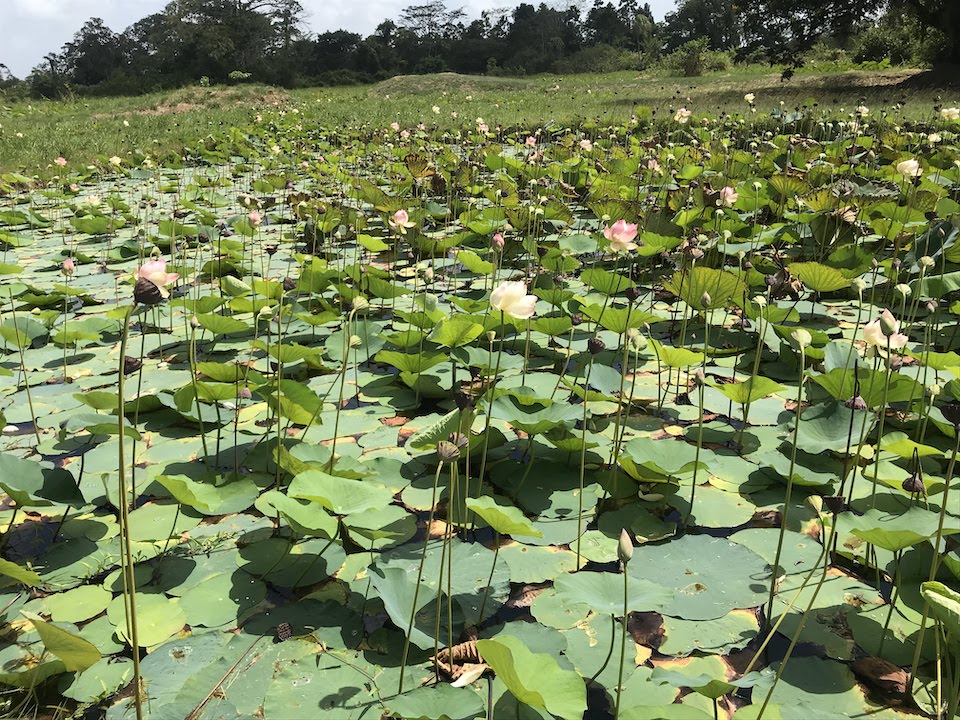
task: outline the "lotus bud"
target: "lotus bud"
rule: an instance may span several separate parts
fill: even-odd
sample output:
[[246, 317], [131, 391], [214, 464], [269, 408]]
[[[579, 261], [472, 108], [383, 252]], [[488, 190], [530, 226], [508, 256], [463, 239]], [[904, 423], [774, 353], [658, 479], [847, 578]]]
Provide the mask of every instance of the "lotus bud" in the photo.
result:
[[712, 299], [708, 292], [704, 292], [701, 297], [701, 305], [705, 308], [709, 308], [712, 304]]
[[75, 268], [75, 264], [72, 258], [68, 257], [62, 262], [60, 267], [60, 271], [62, 275], [69, 278], [74, 274]]
[[869, 409], [863, 397], [858, 394], [856, 394], [849, 399], [844, 403], [847, 408], [857, 411], [863, 411]]
[[806, 329], [798, 328], [791, 333], [791, 336], [801, 350], [812, 345], [812, 336]]
[[432, 267], [428, 267], [423, 271], [424, 280], [428, 283], [432, 283], [435, 277], [435, 272]]
[[632, 541], [626, 529], [622, 529], [621, 532], [618, 544], [617, 552], [620, 562], [625, 565], [632, 559], [634, 550]]
[[930, 299], [932, 300], [928, 300], [925, 306], [927, 311], [932, 314], [936, 312], [939, 306], [938, 302], [934, 299]]
[[924, 255], [917, 260], [918, 264], [921, 269], [926, 272], [935, 267], [935, 262], [933, 258], [927, 255]]
[[199, 320], [196, 315], [192, 315], [190, 319], [190, 324], [191, 328], [195, 330], [199, 328], [200, 324]]
[[629, 343], [632, 349], [637, 352], [647, 349], [648, 343], [646, 337], [635, 328], [631, 328], [627, 334]]

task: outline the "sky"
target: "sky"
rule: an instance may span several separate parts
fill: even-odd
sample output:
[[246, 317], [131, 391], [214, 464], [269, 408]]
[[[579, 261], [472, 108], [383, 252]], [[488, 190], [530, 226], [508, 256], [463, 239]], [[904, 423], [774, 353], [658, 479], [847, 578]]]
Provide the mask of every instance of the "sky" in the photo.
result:
[[[143, 17], [163, 9], [169, 0], [0, 0], [0, 62], [6, 65], [14, 75], [24, 78], [48, 53], [58, 51], [90, 17], [100, 17], [113, 30], [119, 32]], [[425, 0], [300, 0], [307, 12], [306, 25], [313, 32], [342, 29], [369, 35], [383, 19], [397, 19], [402, 8]], [[447, 0], [447, 8], [463, 7], [469, 19], [477, 18], [484, 9], [518, 5], [517, 0]], [[659, 20], [674, 6], [674, 0], [649, 0], [655, 17]], [[565, 7], [570, 3], [562, 0], [551, 4]], [[538, 5], [541, 0], [526, 0]]]

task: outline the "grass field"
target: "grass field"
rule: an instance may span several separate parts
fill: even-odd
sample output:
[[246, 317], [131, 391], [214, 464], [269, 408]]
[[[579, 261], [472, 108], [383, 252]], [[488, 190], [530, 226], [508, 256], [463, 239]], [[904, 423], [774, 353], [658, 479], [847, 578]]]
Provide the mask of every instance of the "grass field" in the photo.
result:
[[481, 116], [489, 125], [548, 124], [565, 125], [589, 119], [618, 124], [628, 119], [638, 105], [651, 108], [655, 118], [668, 118], [677, 107], [686, 106], [697, 115], [739, 114], [747, 111], [744, 94], [754, 92], [759, 114], [804, 107], [815, 117], [836, 118], [863, 102], [875, 114], [888, 113], [894, 121], [932, 119], [936, 102], [958, 103], [960, 88], [919, 70], [858, 71], [825, 74], [803, 73], [786, 82], [768, 68], [754, 67], [693, 78], [630, 73], [522, 78], [476, 77], [451, 74], [396, 77], [373, 86], [303, 89], [290, 92], [263, 86], [190, 88], [135, 97], [18, 103], [0, 107], [0, 171], [53, 174], [52, 160], [62, 155], [73, 166], [105, 161], [108, 157], [138, 150], [150, 154], [176, 153], [205, 136], [253, 122], [258, 110], [283, 106], [300, 110], [328, 127], [422, 123], [452, 128], [473, 124]]

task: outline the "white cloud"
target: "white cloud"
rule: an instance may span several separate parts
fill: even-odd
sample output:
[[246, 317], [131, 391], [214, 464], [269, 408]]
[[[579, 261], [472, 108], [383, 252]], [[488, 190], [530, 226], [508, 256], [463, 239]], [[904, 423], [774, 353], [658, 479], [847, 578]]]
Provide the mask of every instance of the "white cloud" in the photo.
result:
[[[90, 17], [99, 17], [115, 31], [121, 31], [141, 18], [164, 8], [169, 0], [0, 0], [0, 25], [4, 41], [0, 48], [0, 63], [5, 63], [16, 76], [23, 77], [48, 53], [58, 51]], [[404, 7], [426, 1], [418, 0], [300, 0], [307, 11], [306, 24], [312, 32], [342, 29], [368, 35], [384, 19], [397, 19]], [[469, 19], [477, 18], [483, 10], [488, 8], [519, 5], [518, 0], [447, 0], [448, 8], [463, 7]], [[651, 5], [657, 19], [673, 7], [675, 0], [652, 0]], [[549, 3], [561, 7], [569, 5], [565, 0]], [[537, 6], [541, 0], [525, 0]]]

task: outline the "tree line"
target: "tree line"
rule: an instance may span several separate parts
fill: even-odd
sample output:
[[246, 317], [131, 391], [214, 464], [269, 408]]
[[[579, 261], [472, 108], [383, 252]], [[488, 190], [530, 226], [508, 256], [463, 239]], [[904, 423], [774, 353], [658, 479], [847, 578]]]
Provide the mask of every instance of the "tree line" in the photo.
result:
[[384, 19], [369, 36], [341, 30], [313, 34], [306, 31], [304, 9], [298, 0], [173, 0], [160, 12], [149, 15], [119, 33], [91, 17], [59, 52], [49, 53], [24, 81], [13, 78], [0, 63], [0, 88], [18, 88], [38, 97], [55, 97], [74, 92], [93, 94], [131, 94], [203, 82], [221, 83], [251, 80], [288, 87], [369, 82], [395, 75], [450, 71], [468, 74], [521, 74], [642, 69], [668, 58], [684, 57], [680, 70], [692, 75], [703, 70], [704, 53], [723, 53], [725, 58], [795, 65], [815, 46], [850, 52], [853, 59], [921, 63], [960, 60], [960, 0], [677, 0], [677, 8], [658, 24], [649, 6], [638, 1], [571, 0], [568, 6], [523, 3], [514, 8], [487, 10], [474, 20], [440, 0], [405, 7], [397, 19]]

